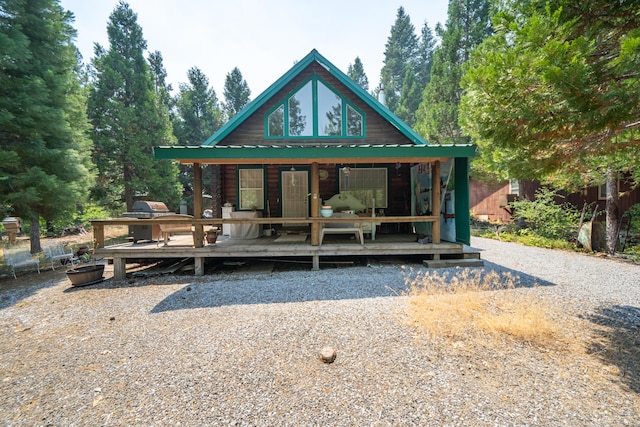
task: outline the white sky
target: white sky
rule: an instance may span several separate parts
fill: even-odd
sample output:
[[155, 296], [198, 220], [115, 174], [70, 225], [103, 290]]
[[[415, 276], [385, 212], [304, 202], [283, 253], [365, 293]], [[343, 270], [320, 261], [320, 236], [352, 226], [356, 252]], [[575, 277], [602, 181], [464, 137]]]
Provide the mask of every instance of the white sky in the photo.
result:
[[[136, 13], [149, 51], [161, 51], [169, 81], [176, 91], [179, 82], [187, 82], [187, 70], [197, 65], [208, 78], [218, 97], [222, 100], [225, 77], [234, 67], [238, 67], [251, 89], [251, 99], [255, 98], [314, 48], [345, 73], [356, 57], [360, 56], [371, 89], [378, 85], [386, 44], [399, 7], [403, 6], [409, 16], [418, 36], [425, 20], [433, 31], [437, 23], [446, 24], [448, 0], [399, 0], [394, 2], [365, 0], [226, 0], [128, 0], [131, 9]], [[76, 43], [87, 63], [93, 56], [93, 44], [99, 43], [108, 49], [106, 27], [109, 16], [118, 4], [118, 0], [60, 0], [61, 6], [75, 14], [74, 26], [78, 32]]]

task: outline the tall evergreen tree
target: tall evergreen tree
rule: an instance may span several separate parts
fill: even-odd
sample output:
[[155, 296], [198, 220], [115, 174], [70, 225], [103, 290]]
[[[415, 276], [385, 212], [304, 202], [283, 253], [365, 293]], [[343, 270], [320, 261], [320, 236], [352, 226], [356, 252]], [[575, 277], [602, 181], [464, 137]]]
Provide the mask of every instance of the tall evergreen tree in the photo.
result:
[[414, 61], [406, 64], [405, 73], [398, 107], [395, 112], [401, 119], [411, 126], [414, 126], [416, 122], [416, 114], [422, 99], [422, 93], [430, 79], [433, 58], [433, 54], [436, 41], [433, 34], [426, 21], [421, 32], [418, 49], [416, 53], [416, 57]]
[[230, 119], [247, 105], [250, 99], [251, 92], [249, 88], [248, 83], [244, 80], [240, 71], [236, 66], [232, 71], [226, 75], [223, 95], [225, 96], [224, 109], [227, 116]]
[[154, 87], [156, 95], [160, 101], [168, 110], [171, 116], [171, 114], [173, 107], [173, 100], [171, 96], [172, 85], [166, 83], [167, 73], [163, 63], [163, 57], [161, 51], [155, 51], [150, 53], [148, 57], [149, 66], [153, 77]]
[[[187, 72], [188, 83], [180, 83], [179, 92], [176, 98], [176, 115], [173, 120], [174, 126], [174, 131], [180, 145], [202, 145], [223, 123], [223, 113], [214, 89], [209, 86], [209, 81], [206, 75], [197, 67], [193, 67]], [[220, 180], [218, 167], [208, 165], [203, 168], [202, 174], [203, 182], [203, 189], [209, 189], [212, 195], [216, 196], [220, 193], [218, 187]], [[193, 185], [193, 170], [191, 165], [180, 165], [180, 181], [186, 193], [190, 193]], [[218, 208], [214, 206], [214, 213]]]
[[[437, 42], [434, 33], [426, 21], [425, 22], [422, 28], [418, 47], [417, 58], [416, 80], [419, 87], [423, 90], [430, 81], [432, 65], [433, 65], [433, 57]], [[420, 94], [418, 104], [421, 100], [423, 94]]]
[[180, 145], [200, 145], [222, 125], [222, 118], [223, 114], [215, 91], [209, 84], [209, 79], [198, 67], [193, 67], [187, 71], [188, 83], [180, 83], [176, 101], [176, 116], [174, 120], [174, 131]]
[[30, 226], [32, 254], [40, 250], [39, 222], [41, 217], [51, 221], [75, 211], [76, 203], [83, 200], [89, 179], [89, 158], [90, 142], [87, 137], [88, 122], [86, 116], [86, 106], [77, 75], [79, 54], [73, 43], [75, 32], [72, 26], [73, 15], [61, 8], [57, 0], [3, 0], [0, 4], [0, 113], [0, 203], [9, 213], [28, 219]]
[[396, 112], [399, 105], [402, 91], [406, 74], [407, 65], [409, 65], [415, 68], [418, 48], [418, 39], [415, 33], [415, 28], [411, 22], [409, 15], [405, 14], [404, 8], [400, 7], [397, 12], [396, 20], [391, 29], [391, 33], [386, 43], [384, 55], [384, 64], [381, 71], [381, 84], [384, 85], [387, 106], [392, 112]]
[[437, 142], [464, 142], [469, 140], [464, 136], [458, 122], [458, 109], [463, 92], [460, 86], [460, 82], [463, 74], [463, 65], [468, 60], [470, 53], [474, 47], [491, 34], [490, 15], [490, 0], [450, 0], [448, 8], [448, 17], [445, 30], [439, 23], [436, 28], [436, 33], [441, 39], [441, 44], [434, 54], [430, 80], [423, 92], [422, 101], [417, 113], [417, 119], [416, 130], [428, 139]]
[[180, 189], [177, 179], [177, 167], [169, 161], [154, 159], [153, 145], [173, 145], [174, 139], [166, 106], [161, 102], [155, 90], [154, 77], [144, 57], [144, 52], [147, 45], [137, 21], [137, 16], [125, 2], [121, 1], [110, 15], [107, 27], [109, 51], [96, 44], [94, 62], [96, 80], [90, 97], [89, 113], [94, 129], [94, 157], [99, 173], [99, 180], [93, 191], [94, 196], [115, 212], [124, 209], [131, 209], [136, 196], [141, 195], [166, 202], [170, 207], [176, 209], [179, 203]]
[[347, 73], [349, 77], [362, 87], [365, 91], [369, 92], [369, 82], [364, 70], [364, 67], [359, 57], [356, 57], [353, 64], [349, 64]]

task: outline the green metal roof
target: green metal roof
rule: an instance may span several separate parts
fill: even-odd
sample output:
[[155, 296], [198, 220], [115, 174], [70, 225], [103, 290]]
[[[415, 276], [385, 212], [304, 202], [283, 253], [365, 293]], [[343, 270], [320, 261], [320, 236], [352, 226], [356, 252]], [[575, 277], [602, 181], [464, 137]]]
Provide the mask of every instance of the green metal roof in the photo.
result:
[[282, 163], [290, 160], [300, 163], [306, 159], [310, 161], [314, 159], [333, 160], [352, 159], [356, 161], [374, 160], [382, 162], [389, 161], [399, 161], [406, 159], [448, 158], [473, 157], [477, 148], [471, 144], [459, 145], [434, 145], [392, 144], [390, 145], [304, 145], [272, 146], [261, 145], [227, 146], [174, 146], [156, 147], [155, 156], [162, 159], [180, 159], [206, 162], [209, 159], [213, 161], [236, 161], [240, 163]]
[[395, 127], [412, 142], [416, 144], [428, 144], [428, 142], [394, 114], [386, 107], [320, 54], [317, 50], [313, 50], [268, 88], [244, 108], [209, 138], [204, 142], [203, 146], [209, 146], [217, 144], [239, 126], [257, 110], [274, 97], [282, 88], [314, 62], [318, 63], [363, 101]]

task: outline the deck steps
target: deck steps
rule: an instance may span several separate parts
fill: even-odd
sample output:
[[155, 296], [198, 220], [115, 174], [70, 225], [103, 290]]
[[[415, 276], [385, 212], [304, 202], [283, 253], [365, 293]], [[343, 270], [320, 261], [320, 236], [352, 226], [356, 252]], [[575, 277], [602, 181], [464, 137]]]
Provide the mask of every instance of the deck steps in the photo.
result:
[[484, 263], [481, 259], [477, 258], [468, 258], [456, 258], [433, 260], [423, 260], [423, 265], [428, 268], [439, 268], [462, 267], [483, 267]]

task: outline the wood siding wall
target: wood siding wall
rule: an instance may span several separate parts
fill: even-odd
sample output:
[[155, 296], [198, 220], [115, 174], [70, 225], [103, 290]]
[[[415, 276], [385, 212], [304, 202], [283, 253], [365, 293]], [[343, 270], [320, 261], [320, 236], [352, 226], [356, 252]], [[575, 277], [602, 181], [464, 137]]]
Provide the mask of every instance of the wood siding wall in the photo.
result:
[[[506, 210], [500, 207], [500, 197], [509, 193], [509, 183], [505, 182], [491, 185], [476, 181], [470, 180], [470, 210], [477, 219], [499, 222], [511, 222], [512, 218]], [[558, 198], [557, 203], [567, 202], [574, 206], [581, 211], [585, 203], [590, 204], [594, 203], [598, 205], [598, 210], [601, 214], [600, 220], [604, 220], [604, 214], [606, 206], [606, 200], [598, 200], [598, 187], [593, 186], [578, 192], [572, 193], [558, 192], [566, 198]], [[620, 184], [619, 212], [621, 216], [632, 205], [640, 202], [640, 188], [632, 189], [631, 182], [623, 179]], [[519, 186], [523, 187], [525, 197], [532, 201], [536, 192], [540, 187], [540, 183], [536, 181], [521, 181]]]
[[[388, 171], [388, 180], [390, 184], [388, 199], [389, 206], [383, 211], [386, 216], [404, 215], [410, 215], [411, 192], [410, 194], [410, 164], [402, 164], [398, 170], [395, 164], [376, 164], [375, 167], [386, 167]], [[284, 167], [276, 165], [263, 165], [267, 172], [267, 197], [269, 204], [271, 217], [281, 217], [280, 196], [280, 170]], [[237, 206], [237, 167], [233, 165], [222, 165], [223, 192], [221, 200]], [[322, 200], [327, 200], [339, 191], [337, 181], [337, 167], [341, 165], [331, 164], [320, 164], [319, 169], [327, 171], [328, 175], [326, 179], [320, 181], [320, 196]], [[293, 165], [297, 170], [304, 170], [305, 166]], [[266, 211], [263, 216], [268, 216]]]

